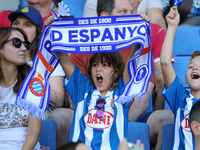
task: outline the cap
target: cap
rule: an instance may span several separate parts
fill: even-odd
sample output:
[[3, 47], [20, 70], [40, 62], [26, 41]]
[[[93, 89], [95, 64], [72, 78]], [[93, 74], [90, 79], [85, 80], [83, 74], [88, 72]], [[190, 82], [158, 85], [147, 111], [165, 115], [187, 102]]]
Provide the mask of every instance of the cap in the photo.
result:
[[16, 11], [9, 14], [8, 17], [11, 22], [14, 21], [15, 18], [19, 15], [23, 15], [27, 17], [29, 19], [35, 24], [40, 26], [41, 29], [43, 29], [43, 20], [39, 11], [36, 9], [30, 6], [24, 6], [26, 7], [22, 7], [16, 10]]

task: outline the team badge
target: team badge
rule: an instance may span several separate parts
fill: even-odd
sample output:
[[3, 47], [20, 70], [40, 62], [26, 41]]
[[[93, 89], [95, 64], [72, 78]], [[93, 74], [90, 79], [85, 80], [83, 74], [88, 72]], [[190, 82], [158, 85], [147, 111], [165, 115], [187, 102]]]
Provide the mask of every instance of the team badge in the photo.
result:
[[40, 73], [38, 73], [38, 76], [33, 78], [30, 82], [29, 87], [30, 91], [36, 96], [41, 97], [45, 94], [45, 88], [43, 83], [44, 79]]
[[110, 105], [113, 110], [114, 108], [114, 99], [111, 99], [111, 101]]
[[135, 83], [139, 83], [143, 81], [147, 75], [148, 71], [148, 69], [147, 65], [142, 65], [141, 67], [140, 65], [140, 69], [139, 67], [136, 73], [136, 78], [134, 79]]

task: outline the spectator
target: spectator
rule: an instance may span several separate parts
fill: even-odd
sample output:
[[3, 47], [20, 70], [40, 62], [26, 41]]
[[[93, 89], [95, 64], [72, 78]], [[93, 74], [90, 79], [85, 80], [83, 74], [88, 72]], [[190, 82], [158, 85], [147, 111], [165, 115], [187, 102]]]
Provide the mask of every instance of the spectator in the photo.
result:
[[40, 149], [40, 145], [38, 142], [39, 137], [42, 125], [42, 120], [36, 118], [20, 107], [13, 105], [15, 104], [16, 96], [23, 81], [26, 75], [30, 69], [30, 66], [26, 64], [25, 57], [26, 59], [26, 50], [28, 50], [30, 46], [26, 34], [23, 30], [11, 27], [0, 28], [0, 92], [0, 100], [1, 118], [0, 125], [1, 123], [0, 142], [0, 149], [16, 149], [14, 150], [20, 149], [24, 150], [31, 149]]
[[[163, 14], [162, 5], [160, 0], [138, 0], [139, 5], [138, 12], [142, 12], [146, 14], [150, 17], [150, 22], [153, 23], [160, 25], [165, 31], [166, 29], [165, 19], [163, 18]], [[97, 0], [86, 0], [83, 15], [83, 17], [93, 17], [97, 16], [97, 12], [96, 8], [97, 4]], [[133, 4], [134, 0], [133, 2], [131, 1], [132, 6], [134, 6]]]
[[161, 55], [161, 65], [166, 89], [163, 89], [163, 93], [175, 117], [175, 126], [174, 143], [173, 148], [174, 150], [181, 149], [194, 149], [193, 140], [191, 132], [189, 126], [186, 125], [189, 124], [188, 120], [190, 110], [192, 106], [195, 102], [200, 100], [200, 79], [199, 81], [200, 74], [200, 70], [199, 66], [200, 62], [200, 53], [198, 50], [192, 54], [191, 58], [186, 74], [185, 78], [185, 82], [189, 84], [190, 90], [189, 92], [180, 82], [177, 76], [171, 63], [171, 58], [173, 51], [173, 44], [176, 31], [178, 27], [180, 20], [180, 16], [177, 7], [172, 7], [166, 18], [168, 24], [168, 28], [165, 39], [163, 45]]
[[[127, 131], [128, 113], [129, 106], [131, 102], [123, 104], [117, 103], [113, 103], [115, 108], [113, 110], [110, 104], [123, 90], [124, 83], [126, 84], [129, 80], [128, 69], [125, 65], [123, 58], [119, 52], [107, 53], [98, 53], [94, 54], [90, 60], [87, 72], [89, 77], [86, 76], [81, 73], [79, 68], [75, 66], [70, 61], [69, 57], [67, 53], [57, 52], [57, 56], [59, 57], [61, 65], [66, 75], [64, 82], [64, 86], [70, 97], [75, 105], [74, 118], [72, 124], [72, 128], [71, 132], [70, 141], [76, 141], [80, 140], [93, 149], [117, 149], [120, 141], [126, 134]], [[103, 112], [108, 112], [113, 118], [109, 121], [111, 126], [107, 129], [104, 129], [104, 124], [99, 122], [103, 121]], [[89, 123], [86, 125], [84, 117], [89, 117], [89, 115], [94, 116], [98, 125], [92, 129], [89, 126], [93, 123]], [[127, 6], [127, 13], [129, 13], [133, 10], [128, 0], [123, 3]], [[128, 59], [129, 60], [131, 59], [138, 45], [134, 45]], [[124, 120], [116, 122], [116, 118]], [[147, 17], [144, 15], [140, 15], [144, 18]], [[117, 0], [116, 4], [119, 5], [120, 4]], [[118, 80], [123, 76], [123, 80]], [[116, 130], [119, 126], [121, 130]], [[113, 140], [104, 140], [108, 138]], [[113, 1], [109, 1], [111, 5]], [[101, 140], [95, 140], [96, 138]]]
[[[47, 18], [52, 15], [54, 15], [51, 12], [51, 5], [53, 1], [54, 0], [37, 0], [33, 1], [31, 0], [27, 0], [28, 5], [36, 9], [40, 12], [40, 13], [42, 17], [44, 23], [46, 19]], [[8, 19], [8, 15], [12, 12], [14, 11], [6, 10], [8, 11], [2, 11], [0, 14], [0, 18], [2, 18], [0, 22], [0, 27], [4, 27], [9, 26], [11, 25], [11, 21]]]
[[[12, 23], [11, 26], [14, 27], [22, 29], [27, 33], [28, 39], [31, 43], [31, 45], [30, 49], [27, 54], [26, 59], [27, 63], [32, 66], [33, 60], [37, 53], [39, 41], [43, 25], [43, 21], [39, 11], [32, 7], [28, 6], [27, 7], [23, 7], [18, 9], [14, 12], [10, 14], [9, 15], [8, 17]], [[63, 82], [64, 73], [61, 67], [60, 65], [59, 67], [54, 70], [49, 79], [49, 83], [51, 87], [50, 101], [56, 104], [57, 107], [62, 107], [64, 102], [64, 96], [65, 94], [63, 86], [62, 88]]]
[[199, 118], [200, 114], [200, 101], [198, 101], [192, 106], [189, 116], [189, 123], [193, 138], [194, 138], [195, 144], [195, 150], [199, 150], [200, 148], [200, 116]]
[[[154, 85], [155, 82], [151, 79], [151, 81], [149, 85], [148, 90], [144, 97], [140, 100], [141, 107], [137, 104], [139, 104], [139, 98], [135, 98], [130, 108], [129, 113], [129, 121], [136, 121], [143, 122], [147, 123], [150, 127], [150, 135], [151, 143], [152, 145], [156, 144], [156, 149], [161, 149], [162, 139], [163, 128], [165, 124], [169, 123], [173, 123], [173, 115], [171, 111], [169, 110], [163, 110], [145, 113], [148, 105], [149, 99], [151, 95]], [[136, 7], [131, 9], [135, 11], [129, 12], [127, 8], [131, 7], [127, 5], [132, 5], [128, 1], [126, 6], [122, 5], [123, 1], [117, 0], [115, 3], [113, 11], [107, 12], [106, 9], [109, 6], [101, 6], [97, 4], [97, 8], [98, 16], [119, 15], [131, 15], [132, 13], [136, 14], [138, 5], [134, 6]], [[165, 33], [163, 29], [159, 26], [154, 24], [151, 24], [151, 38], [152, 40], [151, 47], [153, 51], [154, 59], [155, 61], [155, 58], [160, 58], [160, 53], [165, 35]], [[86, 74], [87, 65], [92, 54], [77, 54], [73, 53], [70, 57], [71, 62], [80, 68], [81, 72], [84, 74]], [[131, 47], [128, 48], [120, 51], [119, 51], [126, 61], [127, 61], [129, 53], [130, 53]], [[101, 2], [107, 4], [108, 2], [106, 1]], [[163, 100], [163, 104], [164, 106], [164, 102]], [[137, 2], [137, 0], [134, 1]]]
[[[164, 84], [161, 70], [160, 63], [160, 53], [162, 45], [165, 35], [165, 33], [164, 33], [166, 29], [165, 20], [163, 17], [162, 6], [160, 0], [153, 0], [153, 3], [152, 0], [131, 0], [131, 5], [134, 6], [134, 10], [138, 9], [137, 10], [137, 12], [139, 12], [138, 7], [141, 9], [142, 8], [143, 13], [148, 13], [149, 17], [150, 17], [150, 21], [156, 22], [163, 27], [164, 27], [164, 31], [160, 26], [153, 25], [152, 32], [154, 32], [156, 33], [151, 35], [154, 36], [155, 34], [155, 37], [151, 37], [152, 39], [152, 46], [154, 61], [154, 65], [156, 77], [156, 86], [154, 90], [155, 98], [155, 107], [154, 105], [155, 110], [162, 109], [164, 108], [164, 98], [161, 92], [162, 89]], [[96, 5], [97, 7], [97, 0], [86, 0], [83, 17], [92, 17], [97, 16]], [[174, 62], [173, 58], [172, 61]]]

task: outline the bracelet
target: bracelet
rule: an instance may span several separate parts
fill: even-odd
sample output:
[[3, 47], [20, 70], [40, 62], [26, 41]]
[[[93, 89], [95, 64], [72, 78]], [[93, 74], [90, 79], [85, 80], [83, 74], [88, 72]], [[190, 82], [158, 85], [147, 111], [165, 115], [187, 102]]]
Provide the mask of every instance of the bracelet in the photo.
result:
[[57, 98], [57, 94], [55, 90], [54, 89], [50, 89], [54, 91], [55, 95], [54, 99], [54, 103], [55, 103]]

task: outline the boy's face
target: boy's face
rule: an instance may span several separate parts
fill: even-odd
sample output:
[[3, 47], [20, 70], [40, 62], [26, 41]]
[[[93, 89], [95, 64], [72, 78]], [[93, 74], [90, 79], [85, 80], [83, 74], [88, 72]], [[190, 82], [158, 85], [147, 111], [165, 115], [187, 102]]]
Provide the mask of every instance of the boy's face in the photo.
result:
[[113, 67], [108, 65], [108, 64], [105, 60], [104, 58], [102, 63], [101, 60], [95, 60], [92, 65], [91, 71], [92, 75], [92, 79], [96, 88], [101, 92], [103, 92], [107, 93], [107, 92], [110, 88], [111, 82], [113, 78], [114, 73], [114, 69]]
[[193, 58], [190, 62], [186, 73], [185, 82], [188, 83], [188, 84], [192, 90], [197, 91], [195, 90], [200, 90], [200, 56], [197, 56]]

